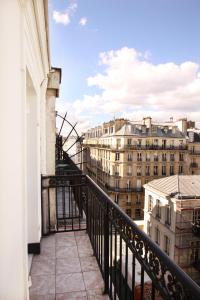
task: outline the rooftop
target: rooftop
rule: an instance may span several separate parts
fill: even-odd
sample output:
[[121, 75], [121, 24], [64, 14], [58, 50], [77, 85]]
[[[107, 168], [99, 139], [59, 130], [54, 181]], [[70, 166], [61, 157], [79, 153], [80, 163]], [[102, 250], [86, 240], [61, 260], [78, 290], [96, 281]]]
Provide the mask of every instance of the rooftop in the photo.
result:
[[184, 198], [195, 198], [200, 197], [200, 175], [173, 175], [175, 176], [171, 176], [164, 178], [154, 180], [144, 185], [145, 188], [148, 187], [155, 189], [169, 196], [177, 198], [183, 197]]

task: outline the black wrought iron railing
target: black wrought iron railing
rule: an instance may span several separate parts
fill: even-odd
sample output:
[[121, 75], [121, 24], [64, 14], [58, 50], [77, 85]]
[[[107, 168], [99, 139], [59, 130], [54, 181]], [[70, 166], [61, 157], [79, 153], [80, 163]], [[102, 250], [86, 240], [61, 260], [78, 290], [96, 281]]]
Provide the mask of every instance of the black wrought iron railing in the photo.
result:
[[92, 247], [105, 283], [105, 293], [109, 294], [110, 299], [172, 299], [176, 300], [191, 299], [200, 299], [200, 289], [196, 283], [185, 273], [142, 231], [138, 227], [108, 196], [92, 179], [85, 175], [68, 173], [69, 175], [46, 176], [42, 178], [42, 203], [43, 225], [43, 234], [54, 232], [86, 229], [90, 239]]

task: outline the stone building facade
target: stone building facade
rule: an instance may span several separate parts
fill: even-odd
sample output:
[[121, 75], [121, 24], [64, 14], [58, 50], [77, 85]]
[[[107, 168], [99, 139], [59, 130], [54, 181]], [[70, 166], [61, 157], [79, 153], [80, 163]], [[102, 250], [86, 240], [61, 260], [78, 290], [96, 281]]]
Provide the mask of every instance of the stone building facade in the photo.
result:
[[[200, 157], [197, 153], [197, 144], [193, 141], [190, 146], [190, 141], [187, 135], [188, 123], [186, 119], [182, 119], [174, 122], [171, 118], [170, 122], [156, 123], [152, 121], [150, 116], [138, 122], [133, 122], [123, 119], [117, 119], [88, 130], [85, 136], [84, 147], [87, 148], [87, 156], [83, 159], [88, 163], [83, 165], [85, 172], [89, 174], [108, 194], [113, 200], [120, 205], [129, 216], [136, 220], [143, 218], [144, 198], [143, 185], [148, 182], [156, 178], [179, 174], [191, 174], [194, 172], [198, 174], [199, 168], [192, 168], [192, 157], [196, 154]], [[195, 154], [191, 153], [194, 148]]]
[[200, 284], [200, 175], [177, 175], [155, 180], [154, 180], [144, 185], [145, 191], [144, 224], [144, 231], [160, 246], [162, 250], [166, 252], [170, 257], [174, 261], [195, 280]]

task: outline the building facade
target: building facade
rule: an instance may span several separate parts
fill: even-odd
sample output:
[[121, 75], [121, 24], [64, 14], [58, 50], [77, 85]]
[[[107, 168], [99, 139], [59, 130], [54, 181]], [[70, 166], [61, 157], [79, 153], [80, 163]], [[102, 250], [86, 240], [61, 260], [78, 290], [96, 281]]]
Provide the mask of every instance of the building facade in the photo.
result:
[[[193, 126], [194, 124], [189, 124], [185, 118], [174, 122], [171, 118], [170, 122], [160, 123], [153, 122], [151, 118], [147, 117], [140, 122], [133, 122], [123, 119], [118, 119], [114, 120], [92, 129], [88, 130], [85, 136], [84, 145], [87, 149], [87, 156], [84, 160], [88, 162], [85, 165], [85, 170], [109, 195], [112, 199], [122, 207], [129, 216], [136, 220], [143, 218], [144, 196], [142, 185], [156, 178], [179, 174], [192, 174], [192, 160], [191, 149], [193, 149], [194, 145], [188, 146], [189, 140], [187, 133], [188, 125]], [[195, 171], [198, 175], [199, 170], [196, 167]], [[195, 146], [195, 152], [197, 147], [194, 141]]]
[[199, 283], [200, 281], [200, 200], [200, 175], [177, 175], [155, 180], [154, 180], [144, 185], [145, 191], [144, 224], [144, 230], [160, 247], [164, 251], [185, 271], [195, 280]]
[[1, 43], [0, 51], [1, 69], [1, 126], [0, 126], [2, 141], [0, 149], [1, 167], [1, 199], [0, 204], [1, 226], [0, 233], [1, 239], [0, 262], [0, 299], [9, 300], [19, 300], [29, 299], [29, 286], [31, 282], [29, 275], [31, 260], [31, 253], [39, 253], [40, 249], [41, 227], [41, 174], [55, 174], [55, 136], [56, 131], [55, 112], [55, 100], [59, 93], [59, 86], [61, 78], [61, 70], [57, 68], [52, 68], [49, 53], [48, 12], [48, 2], [44, 0], [3, 0], [0, 4], [0, 17], [1, 29], [0, 33]]

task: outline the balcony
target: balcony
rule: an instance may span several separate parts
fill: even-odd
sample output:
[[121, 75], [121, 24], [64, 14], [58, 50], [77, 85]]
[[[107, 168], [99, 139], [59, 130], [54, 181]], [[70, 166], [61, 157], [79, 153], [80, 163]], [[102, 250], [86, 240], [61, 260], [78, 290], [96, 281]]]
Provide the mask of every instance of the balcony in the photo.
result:
[[190, 164], [190, 167], [193, 168], [198, 168], [198, 164], [195, 162], [194, 162]]
[[151, 295], [151, 299], [200, 299], [200, 288], [142, 231], [138, 227], [88, 176], [74, 172], [67, 175], [47, 176], [42, 178], [42, 222], [43, 238], [41, 244], [41, 254], [34, 257], [31, 274], [32, 276], [31, 299], [71, 299], [78, 297], [85, 299], [144, 299], [146, 294]]

